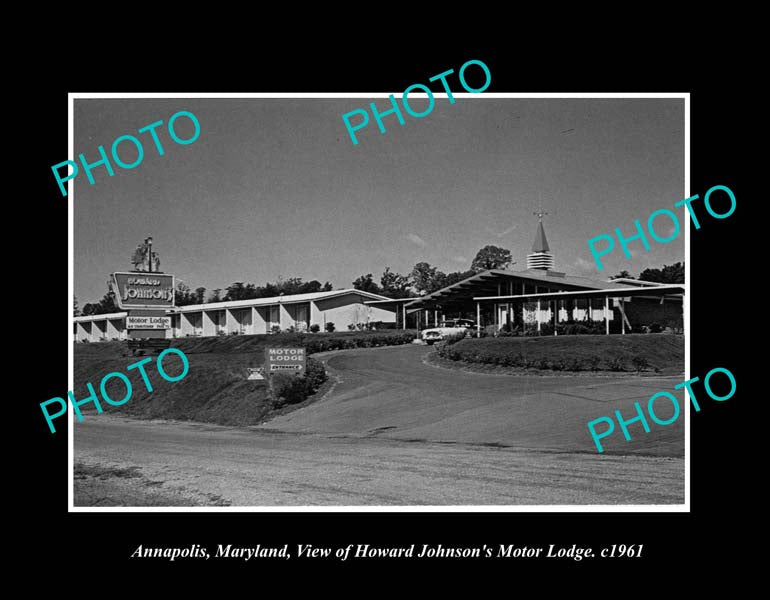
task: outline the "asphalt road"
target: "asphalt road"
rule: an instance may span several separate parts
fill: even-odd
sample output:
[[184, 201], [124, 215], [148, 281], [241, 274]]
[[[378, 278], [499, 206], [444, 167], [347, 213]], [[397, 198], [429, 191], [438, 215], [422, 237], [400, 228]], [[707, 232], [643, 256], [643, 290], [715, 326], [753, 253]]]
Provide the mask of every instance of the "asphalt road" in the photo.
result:
[[[651, 393], [673, 389], [679, 378], [534, 377], [485, 375], [441, 369], [421, 362], [428, 349], [420, 346], [334, 352], [325, 358], [339, 382], [321, 401], [259, 427], [237, 428], [198, 424], [141, 421], [98, 414], [75, 426], [75, 461], [83, 474], [76, 482], [75, 505], [204, 505], [271, 506], [594, 504], [670, 504], [684, 501], [683, 420], [666, 427], [651, 424], [652, 432], [646, 435], [639, 423], [629, 425], [634, 439], [627, 443], [620, 432], [606, 439], [607, 452], [597, 454], [585, 422], [618, 409], [629, 419], [635, 400], [644, 406]], [[661, 408], [659, 418], [668, 416]]]

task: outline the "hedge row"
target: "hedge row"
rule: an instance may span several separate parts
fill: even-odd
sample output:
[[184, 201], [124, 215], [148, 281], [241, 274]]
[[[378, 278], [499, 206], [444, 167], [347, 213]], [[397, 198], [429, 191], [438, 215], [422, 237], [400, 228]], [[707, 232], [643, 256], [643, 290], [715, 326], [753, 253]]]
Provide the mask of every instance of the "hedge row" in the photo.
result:
[[306, 337], [301, 342], [308, 354], [333, 350], [387, 346], [409, 344], [415, 339], [416, 333], [411, 330], [388, 333], [382, 332], [374, 332], [356, 335], [327, 336], [319, 337]]

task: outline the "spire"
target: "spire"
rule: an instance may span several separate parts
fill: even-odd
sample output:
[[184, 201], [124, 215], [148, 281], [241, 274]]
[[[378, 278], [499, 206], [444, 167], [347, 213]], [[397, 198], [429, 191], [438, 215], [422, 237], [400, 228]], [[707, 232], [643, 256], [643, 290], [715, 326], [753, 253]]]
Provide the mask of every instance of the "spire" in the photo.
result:
[[532, 213], [537, 216], [539, 220], [534, 243], [532, 249], [532, 253], [527, 256], [527, 269], [537, 269], [548, 270], [553, 268], [554, 261], [548, 245], [542, 221], [542, 217], [548, 213], [541, 210]]
[[532, 252], [537, 253], [544, 252], [548, 252], [549, 248], [543, 226], [542, 221], [540, 221], [538, 225], [535, 241], [532, 248]]

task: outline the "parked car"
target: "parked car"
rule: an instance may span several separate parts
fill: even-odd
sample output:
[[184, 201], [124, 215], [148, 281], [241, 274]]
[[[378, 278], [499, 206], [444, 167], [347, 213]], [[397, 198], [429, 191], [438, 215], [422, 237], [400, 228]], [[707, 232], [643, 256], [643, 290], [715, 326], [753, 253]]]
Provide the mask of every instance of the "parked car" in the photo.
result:
[[421, 332], [421, 339], [430, 345], [438, 341], [444, 340], [447, 336], [456, 334], [462, 330], [466, 336], [471, 334], [476, 326], [474, 321], [467, 319], [450, 319], [442, 322], [440, 326], [426, 329]]

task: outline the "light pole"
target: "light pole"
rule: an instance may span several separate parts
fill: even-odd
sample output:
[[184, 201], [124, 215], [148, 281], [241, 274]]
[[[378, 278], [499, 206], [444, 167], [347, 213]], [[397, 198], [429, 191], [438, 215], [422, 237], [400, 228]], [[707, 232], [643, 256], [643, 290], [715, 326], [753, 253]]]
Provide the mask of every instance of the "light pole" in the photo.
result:
[[148, 268], [148, 272], [152, 272], [152, 263], [153, 259], [152, 246], [152, 237], [149, 237], [145, 239], [145, 244], [147, 244], [149, 248], [148, 253], [149, 253]]

